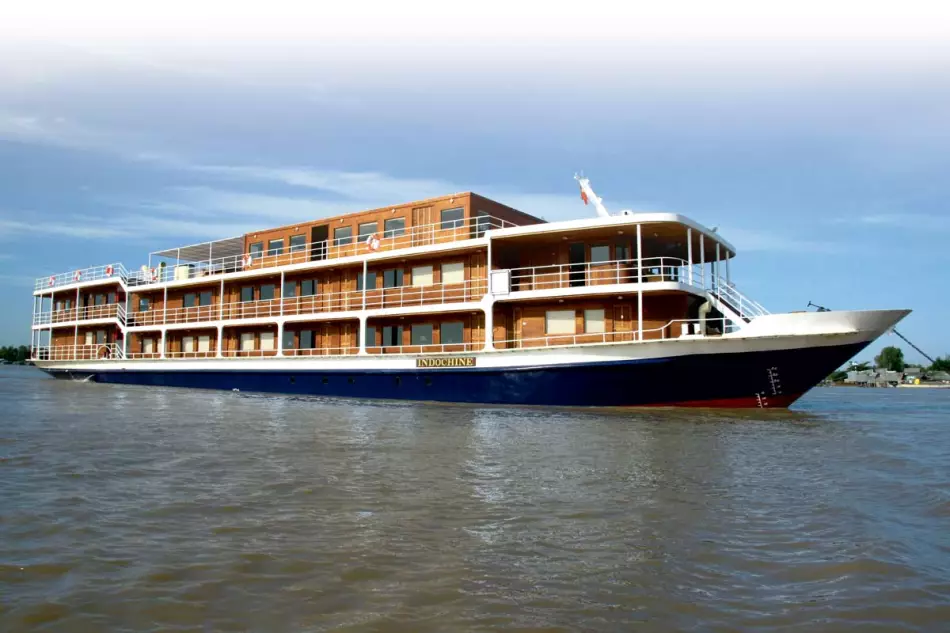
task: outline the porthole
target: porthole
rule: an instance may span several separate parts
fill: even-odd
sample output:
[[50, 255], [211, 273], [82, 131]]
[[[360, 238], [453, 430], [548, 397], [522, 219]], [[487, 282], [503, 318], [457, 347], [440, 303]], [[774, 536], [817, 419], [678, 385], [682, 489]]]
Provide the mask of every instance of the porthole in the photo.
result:
[[294, 376], [290, 376], [289, 379], [289, 383], [293, 385], [296, 381]]
[[349, 377], [348, 379], [348, 383], [352, 385], [353, 384], [355, 384], [355, 378], [353, 377]]
[[432, 386], [432, 379], [427, 377], [425, 379], [425, 386], [430, 387], [428, 386]]
[[328, 385], [329, 380], [327, 377], [323, 377], [322, 380], [322, 384], [326, 385], [327, 383]]

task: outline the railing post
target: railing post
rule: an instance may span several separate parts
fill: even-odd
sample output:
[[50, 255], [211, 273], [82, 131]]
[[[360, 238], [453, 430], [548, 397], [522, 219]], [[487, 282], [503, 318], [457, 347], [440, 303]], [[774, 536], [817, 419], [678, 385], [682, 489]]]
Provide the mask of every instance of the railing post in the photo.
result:
[[220, 358], [222, 357], [223, 341], [223, 326], [219, 325], [217, 326], [216, 349], [216, 357]]
[[692, 229], [687, 227], [687, 257], [688, 283], [691, 287], [693, 284], [693, 259], [692, 236]]
[[706, 282], [705, 259], [705, 253], [704, 246], [705, 238], [704, 234], [700, 233], [700, 270], [702, 287], [705, 291], [706, 287]]
[[[364, 313], [359, 315], [358, 328], [359, 345], [358, 350], [358, 355], [367, 355], [366, 346], [367, 317]], [[365, 287], [365, 273], [364, 275], [364, 289]], [[365, 299], [365, 291], [364, 293], [364, 301]]]
[[643, 331], [643, 286], [642, 263], [642, 232], [641, 225], [639, 222], [636, 226], [637, 265], [638, 263], [638, 290], [637, 294], [638, 308], [638, 341], [642, 341]]

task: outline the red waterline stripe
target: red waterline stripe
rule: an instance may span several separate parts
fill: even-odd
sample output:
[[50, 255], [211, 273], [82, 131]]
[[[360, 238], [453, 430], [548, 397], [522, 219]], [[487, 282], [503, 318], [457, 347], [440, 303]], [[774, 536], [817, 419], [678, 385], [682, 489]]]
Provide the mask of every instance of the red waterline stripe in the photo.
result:
[[736, 398], [687, 401], [649, 405], [645, 406], [664, 407], [716, 408], [787, 408], [803, 394], [782, 395], [762, 395], [761, 399], [755, 396]]

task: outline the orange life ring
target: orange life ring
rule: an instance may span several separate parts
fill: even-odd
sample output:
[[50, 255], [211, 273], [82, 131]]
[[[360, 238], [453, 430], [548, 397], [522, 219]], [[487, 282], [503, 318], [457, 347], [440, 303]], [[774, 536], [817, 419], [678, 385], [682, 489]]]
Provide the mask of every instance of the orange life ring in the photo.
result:
[[109, 265], [105, 268], [105, 273], [107, 277], [111, 277], [112, 276], [114, 271], [113, 266]]
[[48, 284], [51, 288], [52, 287], [55, 285], [55, 276], [50, 275]]
[[81, 280], [81, 271], [77, 271], [76, 270], [73, 277], [75, 282], [76, 280], [77, 282]]
[[243, 265], [245, 268], [249, 268], [253, 262], [253, 258], [250, 254], [246, 254], [243, 258]]

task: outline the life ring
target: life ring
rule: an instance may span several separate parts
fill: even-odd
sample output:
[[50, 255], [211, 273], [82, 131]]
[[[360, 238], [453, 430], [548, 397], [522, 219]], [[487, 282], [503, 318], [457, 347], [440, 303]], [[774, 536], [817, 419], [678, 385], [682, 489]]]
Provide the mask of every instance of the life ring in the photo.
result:
[[110, 350], [107, 346], [103, 345], [97, 350], [97, 358], [101, 359], [110, 357]]
[[78, 281], [77, 282], [81, 280], [81, 271], [76, 270], [73, 276], [74, 281]]
[[253, 259], [250, 254], [246, 254], [243, 258], [243, 264], [244, 268], [248, 268], [252, 265]]
[[49, 287], [53, 287], [55, 284], [55, 276], [50, 275], [48, 283]]
[[367, 237], [366, 243], [368, 250], [375, 252], [379, 249], [380, 243], [379, 237], [375, 233]]
[[152, 282], [156, 282], [158, 279], [158, 274], [155, 268], [151, 268], [150, 271], [150, 278]]
[[112, 265], [108, 265], [105, 269], [105, 273], [107, 277], [111, 277], [113, 274], [114, 270]]

